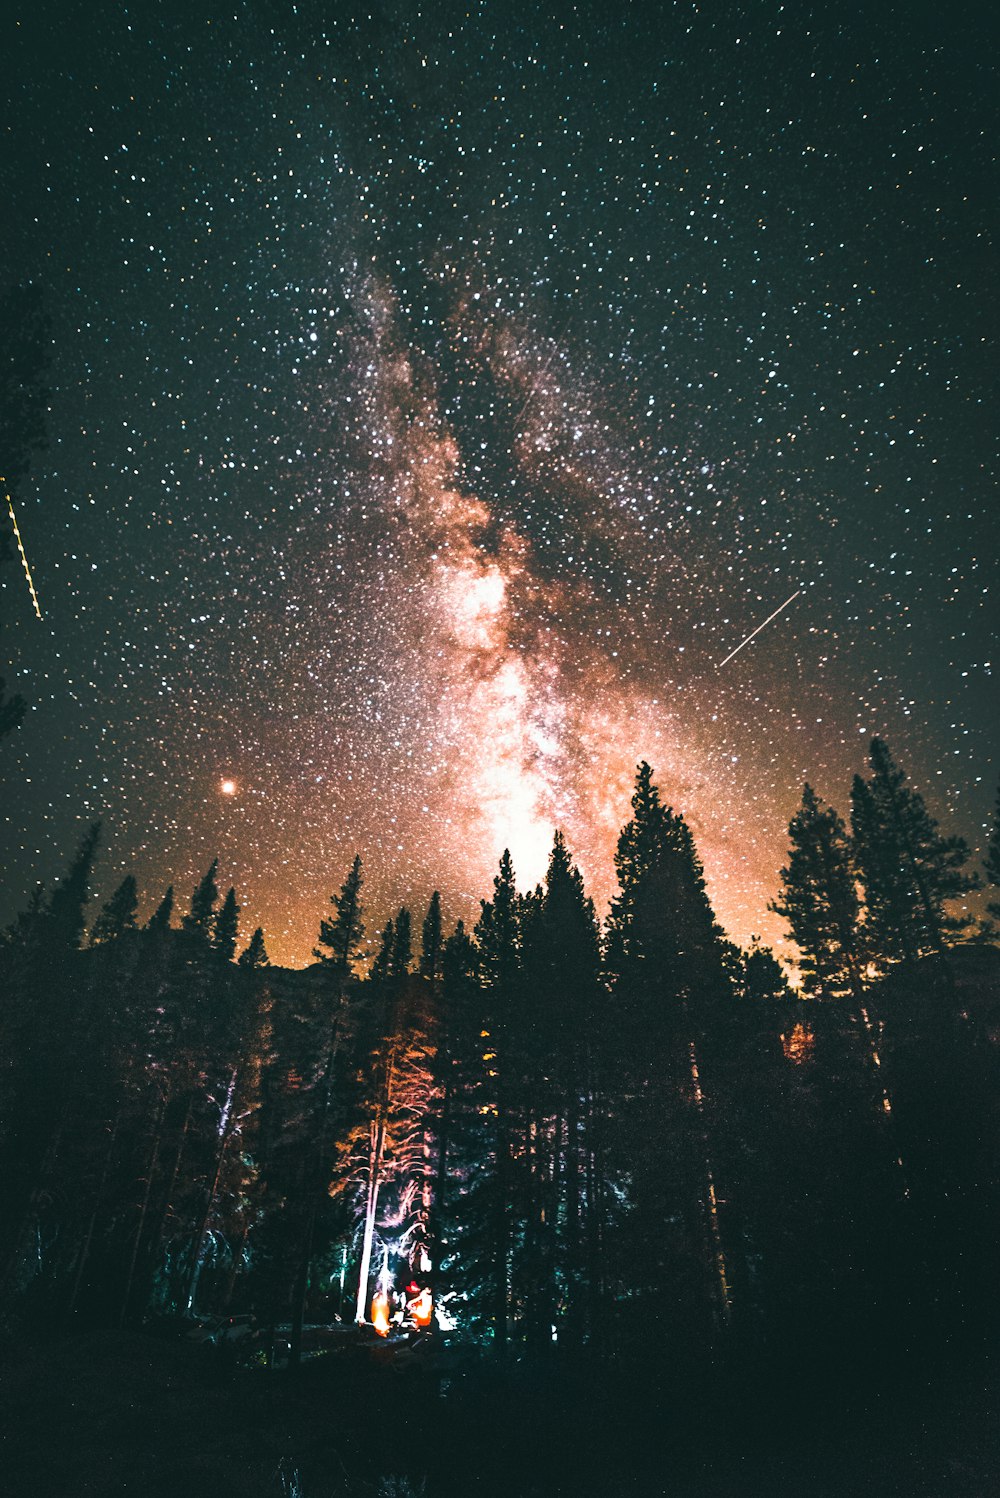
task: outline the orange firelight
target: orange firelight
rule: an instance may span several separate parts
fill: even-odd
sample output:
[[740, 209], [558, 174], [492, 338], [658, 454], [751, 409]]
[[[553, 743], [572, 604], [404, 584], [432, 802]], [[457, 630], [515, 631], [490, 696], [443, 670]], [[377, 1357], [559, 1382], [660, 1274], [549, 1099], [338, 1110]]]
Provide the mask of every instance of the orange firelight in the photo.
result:
[[377, 1333], [381, 1336], [387, 1336], [390, 1325], [390, 1308], [388, 1298], [381, 1290], [374, 1295], [372, 1302], [372, 1323]]
[[430, 1324], [432, 1315], [432, 1298], [429, 1288], [423, 1288], [415, 1299], [410, 1302], [410, 1310], [417, 1327], [425, 1327]]

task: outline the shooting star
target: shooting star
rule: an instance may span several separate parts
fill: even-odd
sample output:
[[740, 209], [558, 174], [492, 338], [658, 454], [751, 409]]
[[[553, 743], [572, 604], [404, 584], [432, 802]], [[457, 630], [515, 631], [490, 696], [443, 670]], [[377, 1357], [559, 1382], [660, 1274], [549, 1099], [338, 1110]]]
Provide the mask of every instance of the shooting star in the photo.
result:
[[753, 631], [743, 639], [738, 646], [718, 664], [717, 669], [721, 669], [773, 620], [787, 608], [791, 602], [801, 594], [802, 590], [800, 587]]
[[[42, 620], [42, 614], [29, 566], [17, 521], [10, 493], [6, 492], [6, 496], [13, 529], [35, 613], [38, 619]], [[0, 483], [4, 482], [0, 478]]]
[[561, 342], [569, 325], [568, 321], [559, 339], [553, 341], [552, 350], [542, 369], [532, 382], [528, 394], [515, 418], [515, 427], [519, 427], [524, 415], [534, 399], [542, 381], [544, 379], [560, 351]]

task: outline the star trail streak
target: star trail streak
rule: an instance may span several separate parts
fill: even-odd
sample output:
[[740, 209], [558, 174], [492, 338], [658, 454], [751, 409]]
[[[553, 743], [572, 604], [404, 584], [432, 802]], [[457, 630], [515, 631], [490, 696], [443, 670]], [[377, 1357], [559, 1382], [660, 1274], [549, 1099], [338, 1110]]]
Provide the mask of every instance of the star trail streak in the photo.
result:
[[7, 504], [19, 555], [36, 617], [41, 620], [42, 614], [18, 524], [11, 496], [6, 492]]
[[800, 596], [802, 590], [798, 589], [758, 626], [739, 643], [719, 664], [719, 670], [730, 661], [774, 619], [786, 609], [794, 599]]

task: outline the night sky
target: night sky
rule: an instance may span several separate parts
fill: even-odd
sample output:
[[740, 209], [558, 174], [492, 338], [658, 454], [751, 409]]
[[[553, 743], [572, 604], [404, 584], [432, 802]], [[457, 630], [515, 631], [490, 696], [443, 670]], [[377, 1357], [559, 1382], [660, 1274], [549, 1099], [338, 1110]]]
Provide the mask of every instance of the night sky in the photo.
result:
[[[182, 903], [213, 856], [243, 902], [242, 934], [263, 923], [271, 958], [301, 965], [356, 850], [364, 858], [370, 934], [403, 899], [420, 915], [437, 885], [449, 918], [473, 915], [507, 844], [523, 886], [542, 875], [554, 825], [564, 829], [602, 913], [613, 888], [612, 852], [640, 757], [693, 828], [718, 916], [736, 941], [783, 929], [767, 911], [805, 777], [846, 815], [851, 778], [879, 733], [945, 825], [981, 847], [997, 784], [994, 647], [996, 264], [990, 252], [998, 199], [991, 15], [937, 6], [388, 4], [356, 12], [335, 4], [59, 6], [41, 0], [4, 18], [3, 280], [42, 282], [54, 326], [50, 444], [19, 493], [19, 519], [45, 617], [36, 621], [21, 572], [3, 569], [5, 673], [31, 703], [26, 725], [2, 747], [5, 923], [33, 885], [64, 868], [88, 820], [106, 818], [99, 896], [134, 871], [146, 916], [171, 880]], [[723, 657], [796, 591], [790, 605], [724, 667]]]

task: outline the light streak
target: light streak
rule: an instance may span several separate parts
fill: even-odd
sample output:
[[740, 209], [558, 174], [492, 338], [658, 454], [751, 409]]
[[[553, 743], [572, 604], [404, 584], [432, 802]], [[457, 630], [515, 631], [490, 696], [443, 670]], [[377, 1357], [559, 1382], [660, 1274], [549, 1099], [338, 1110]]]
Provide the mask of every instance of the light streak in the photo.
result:
[[[13, 529], [35, 613], [38, 619], [42, 620], [42, 614], [29, 566], [17, 521], [10, 492], [6, 492], [8, 507]], [[4, 482], [0, 478], [0, 483]]]
[[[554, 342], [552, 350], [541, 371], [532, 382], [528, 394], [515, 419], [515, 427], [519, 427], [523, 418], [539, 389], [541, 382], [545, 377], [554, 361], [559, 350], [561, 339]], [[569, 324], [567, 324], [560, 337], [564, 337]]]
[[770, 615], [718, 664], [717, 669], [721, 669], [741, 650], [790, 604], [802, 592], [802, 588], [798, 589]]

